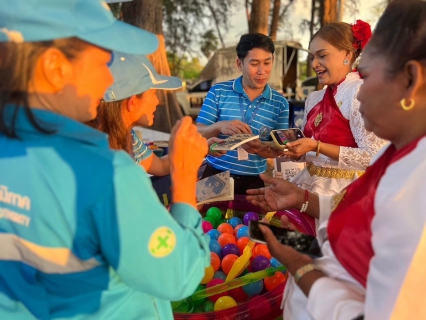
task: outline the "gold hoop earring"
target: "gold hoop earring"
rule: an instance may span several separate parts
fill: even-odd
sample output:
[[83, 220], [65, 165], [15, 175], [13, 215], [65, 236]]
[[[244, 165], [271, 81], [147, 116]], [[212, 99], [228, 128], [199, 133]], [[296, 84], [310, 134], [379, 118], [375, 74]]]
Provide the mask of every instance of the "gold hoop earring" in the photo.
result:
[[400, 103], [403, 110], [408, 111], [414, 108], [415, 104], [415, 103], [414, 99], [411, 99], [411, 103], [408, 105], [406, 105], [406, 100], [405, 98], [401, 100]]

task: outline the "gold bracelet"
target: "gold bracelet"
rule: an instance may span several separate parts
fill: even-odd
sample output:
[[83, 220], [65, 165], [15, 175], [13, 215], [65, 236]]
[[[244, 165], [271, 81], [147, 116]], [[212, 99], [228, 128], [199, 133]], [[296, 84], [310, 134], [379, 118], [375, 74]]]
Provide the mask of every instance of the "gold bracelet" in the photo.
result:
[[321, 141], [319, 139], [317, 142], [316, 155], [317, 158], [319, 156], [320, 148]]
[[305, 274], [317, 269], [314, 264], [310, 263], [300, 268], [296, 271], [294, 275], [294, 280], [295, 278], [296, 283], [300, 281], [300, 280]]

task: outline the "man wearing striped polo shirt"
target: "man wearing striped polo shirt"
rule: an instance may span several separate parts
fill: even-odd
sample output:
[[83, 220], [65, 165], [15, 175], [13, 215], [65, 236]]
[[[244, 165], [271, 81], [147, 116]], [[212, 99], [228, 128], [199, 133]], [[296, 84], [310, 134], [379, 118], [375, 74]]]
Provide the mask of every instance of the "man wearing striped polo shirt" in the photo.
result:
[[[260, 140], [268, 140], [271, 130], [288, 129], [289, 108], [287, 100], [279, 93], [267, 84], [272, 70], [273, 64], [275, 47], [273, 41], [268, 37], [262, 34], [246, 34], [241, 37], [236, 49], [238, 57], [236, 61], [238, 69], [242, 72], [242, 76], [236, 79], [216, 84], [211, 88], [206, 97], [197, 120], [198, 131], [205, 137], [209, 138], [217, 136], [222, 139], [228, 136], [243, 133], [249, 133], [260, 135]], [[234, 194], [245, 194], [247, 189], [260, 188], [264, 186], [264, 182], [258, 175], [266, 170], [266, 159], [280, 156], [281, 152], [276, 149], [265, 146], [258, 140], [254, 140], [235, 150], [230, 151], [221, 157], [207, 156], [207, 166], [202, 178], [210, 176], [219, 172], [230, 170], [235, 183]]]

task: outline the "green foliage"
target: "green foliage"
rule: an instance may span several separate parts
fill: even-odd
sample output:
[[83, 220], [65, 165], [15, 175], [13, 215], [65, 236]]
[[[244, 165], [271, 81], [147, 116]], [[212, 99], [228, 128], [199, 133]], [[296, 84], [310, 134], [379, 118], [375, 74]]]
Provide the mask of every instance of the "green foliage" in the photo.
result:
[[[167, 52], [167, 57], [171, 71], [171, 74], [185, 80], [194, 80], [198, 78], [203, 68], [198, 58], [194, 57], [190, 60], [185, 56], [180, 58], [176, 56], [171, 52]], [[176, 65], [177, 60], [180, 62]]]
[[218, 47], [218, 39], [213, 30], [207, 30], [209, 31], [205, 32], [203, 36], [201, 41], [201, 45], [200, 49], [201, 51], [208, 60], [217, 49]]

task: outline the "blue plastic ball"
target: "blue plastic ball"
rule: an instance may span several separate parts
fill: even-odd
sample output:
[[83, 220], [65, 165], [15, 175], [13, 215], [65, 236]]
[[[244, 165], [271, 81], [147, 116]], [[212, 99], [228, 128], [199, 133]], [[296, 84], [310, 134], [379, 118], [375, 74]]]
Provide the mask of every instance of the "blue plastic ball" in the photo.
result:
[[242, 288], [243, 290], [247, 295], [253, 297], [251, 296], [259, 295], [262, 291], [264, 286], [263, 281], [264, 280], [259, 280], [255, 282], [244, 286]]
[[283, 265], [276, 259], [277, 258], [272, 257], [270, 260], [271, 267], [277, 268], [278, 267]]
[[221, 234], [217, 229], [212, 229], [207, 232], [207, 233], [210, 237], [210, 239], [217, 240]]
[[214, 274], [214, 278], [223, 279], [221, 280], [225, 281], [227, 276], [224, 272], [220, 271], [216, 271]]
[[242, 237], [249, 237], [249, 230], [247, 226], [242, 226], [242, 227], [238, 229], [237, 234], [237, 239], [240, 239]]
[[209, 245], [210, 251], [216, 253], [220, 258], [221, 256], [221, 249], [222, 249], [218, 241], [213, 239], [211, 239]]
[[240, 218], [236, 217], [232, 217], [232, 218], [228, 220], [228, 222], [234, 229], [237, 225], [242, 224], [242, 220]]

